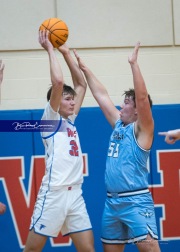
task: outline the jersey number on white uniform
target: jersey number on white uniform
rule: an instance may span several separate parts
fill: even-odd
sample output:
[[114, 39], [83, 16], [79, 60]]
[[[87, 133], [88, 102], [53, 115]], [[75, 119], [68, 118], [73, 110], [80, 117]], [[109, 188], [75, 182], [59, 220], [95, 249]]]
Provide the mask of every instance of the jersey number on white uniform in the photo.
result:
[[69, 150], [70, 155], [75, 156], [79, 156], [78, 145], [77, 145], [75, 140], [71, 140], [70, 142], [71, 148], [70, 152]]

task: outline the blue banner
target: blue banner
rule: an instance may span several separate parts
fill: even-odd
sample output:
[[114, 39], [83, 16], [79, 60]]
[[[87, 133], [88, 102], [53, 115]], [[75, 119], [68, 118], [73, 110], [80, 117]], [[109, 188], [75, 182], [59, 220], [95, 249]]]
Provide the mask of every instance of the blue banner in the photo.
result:
[[58, 125], [59, 127], [60, 122], [56, 120], [18, 120], [14, 119], [16, 120], [0, 120], [0, 132], [54, 132], [58, 130]]
[[[24, 248], [27, 237], [31, 217], [40, 183], [45, 170], [44, 154], [44, 148], [40, 134], [40, 128], [36, 131], [33, 126], [28, 129], [29, 125], [21, 126], [19, 131], [14, 129], [11, 132], [6, 123], [17, 122], [19, 123], [28, 122], [33, 125], [37, 122], [39, 123], [42, 116], [43, 110], [15, 110], [13, 111], [0, 111], [0, 124], [4, 122], [5, 126], [1, 125], [0, 140], [0, 201], [6, 204], [7, 209], [4, 215], [0, 215], [0, 243], [2, 252], [10, 252], [14, 251], [19, 252]], [[154, 140], [148, 165], [149, 167], [149, 186], [154, 200], [160, 247], [163, 252], [175, 251], [180, 251], [180, 220], [179, 216], [180, 202], [180, 196], [179, 192], [180, 184], [179, 180], [180, 168], [180, 141], [172, 145], [165, 144], [164, 137], [158, 135], [158, 131], [166, 131], [170, 129], [180, 128], [180, 105], [153, 106], [153, 114], [155, 125]], [[109, 139], [112, 129], [106, 120], [100, 109], [98, 108], [82, 108], [77, 118], [76, 125], [79, 133], [83, 155], [84, 167], [84, 178], [83, 193], [92, 224], [95, 242], [95, 248], [97, 252], [102, 252], [103, 250], [100, 239], [101, 231], [101, 220], [106, 194], [104, 182], [104, 174], [107, 150]], [[42, 252], [60, 251], [67, 252], [75, 252], [76, 250], [69, 237], [62, 237], [60, 233], [56, 239], [49, 238]], [[138, 250], [135, 245], [127, 245], [125, 251], [128, 252], [134, 252]]]

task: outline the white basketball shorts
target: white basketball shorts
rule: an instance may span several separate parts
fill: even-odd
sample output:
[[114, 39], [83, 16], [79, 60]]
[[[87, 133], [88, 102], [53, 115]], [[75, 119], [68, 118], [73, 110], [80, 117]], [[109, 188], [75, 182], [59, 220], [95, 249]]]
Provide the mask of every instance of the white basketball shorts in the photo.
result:
[[62, 235], [67, 235], [71, 233], [84, 231], [88, 230], [92, 228], [89, 217], [84, 200], [82, 196], [82, 192], [81, 185], [75, 185], [73, 186], [64, 186], [57, 190], [52, 190], [50, 191], [46, 189], [41, 188], [39, 191], [34, 209], [34, 211], [31, 219], [30, 230], [34, 229], [36, 233], [52, 237], [57, 237], [61, 230]]

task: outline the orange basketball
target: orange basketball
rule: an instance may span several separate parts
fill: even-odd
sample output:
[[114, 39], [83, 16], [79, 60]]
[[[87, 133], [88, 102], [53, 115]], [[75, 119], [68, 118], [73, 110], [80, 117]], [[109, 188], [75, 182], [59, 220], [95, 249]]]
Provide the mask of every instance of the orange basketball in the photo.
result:
[[45, 20], [41, 25], [39, 29], [39, 30], [43, 30], [45, 29], [49, 31], [49, 39], [52, 44], [54, 48], [57, 48], [65, 43], [68, 38], [69, 33], [68, 28], [65, 22], [57, 18], [52, 18]]

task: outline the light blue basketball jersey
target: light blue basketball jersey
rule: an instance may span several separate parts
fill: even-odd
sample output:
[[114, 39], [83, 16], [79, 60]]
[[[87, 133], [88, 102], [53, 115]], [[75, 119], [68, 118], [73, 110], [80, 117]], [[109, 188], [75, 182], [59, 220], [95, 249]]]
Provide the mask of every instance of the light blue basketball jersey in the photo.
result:
[[125, 192], [138, 190], [143, 189], [148, 187], [148, 177], [147, 160], [149, 156], [150, 151], [142, 149], [138, 144], [135, 137], [134, 128], [134, 123], [129, 124], [124, 126], [122, 121], [118, 120], [116, 123], [113, 131], [110, 138], [109, 147], [107, 155], [105, 177], [105, 182], [108, 192]]

